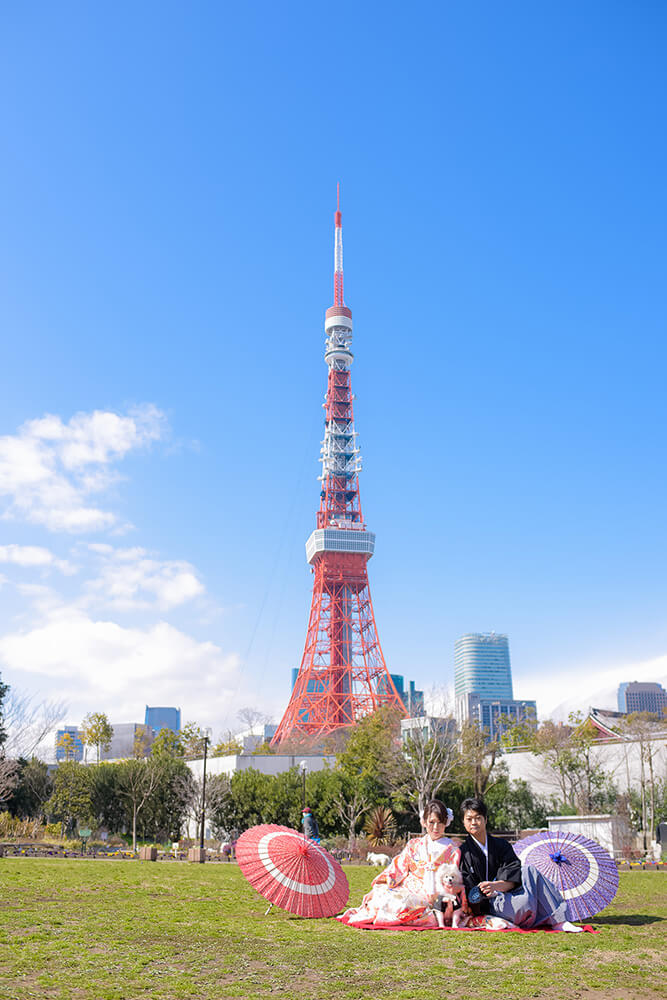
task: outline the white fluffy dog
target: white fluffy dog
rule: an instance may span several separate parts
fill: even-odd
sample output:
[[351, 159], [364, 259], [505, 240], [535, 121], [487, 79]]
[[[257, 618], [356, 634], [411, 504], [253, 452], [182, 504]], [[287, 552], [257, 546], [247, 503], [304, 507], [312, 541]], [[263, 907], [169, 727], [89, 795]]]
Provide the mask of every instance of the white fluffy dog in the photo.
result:
[[383, 853], [379, 853], [367, 852], [367, 862], [374, 866], [386, 867], [390, 864], [391, 860], [389, 856]]
[[451, 921], [451, 926], [455, 928], [462, 927], [467, 923], [467, 916], [460, 908], [454, 911], [454, 905], [463, 887], [461, 874], [457, 866], [453, 864], [441, 864], [434, 873], [435, 892], [431, 902], [439, 901], [440, 906], [434, 910], [439, 927], [443, 929], [446, 925], [448, 917]]

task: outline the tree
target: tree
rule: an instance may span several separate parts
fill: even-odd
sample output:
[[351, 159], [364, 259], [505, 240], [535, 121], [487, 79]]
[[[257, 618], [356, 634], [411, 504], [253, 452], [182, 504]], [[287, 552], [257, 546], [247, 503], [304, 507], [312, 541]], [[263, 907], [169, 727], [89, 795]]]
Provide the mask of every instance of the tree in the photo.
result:
[[118, 833], [131, 826], [131, 818], [125, 800], [121, 794], [119, 786], [119, 779], [121, 768], [121, 762], [101, 761], [97, 766], [88, 769], [90, 773], [91, 783], [91, 798], [93, 805], [93, 810], [98, 819], [99, 824], [103, 826], [112, 833]]
[[639, 749], [640, 775], [641, 819], [644, 851], [648, 849], [649, 830], [651, 839], [654, 834], [656, 814], [656, 794], [658, 787], [655, 771], [657, 757], [660, 747], [660, 741], [655, 738], [665, 732], [666, 726], [657, 716], [647, 712], [635, 712], [629, 714], [622, 722], [622, 732], [627, 739], [637, 744]]
[[3, 683], [0, 678], [0, 749], [6, 740], [8, 735], [5, 725], [4, 710], [4, 705], [5, 699], [9, 691], [9, 686]]
[[489, 813], [489, 825], [493, 830], [518, 831], [522, 829], [545, 827], [548, 814], [552, 814], [556, 806], [554, 801], [535, 795], [526, 781], [522, 779], [510, 780], [508, 776], [503, 775], [488, 791], [485, 800]]
[[91, 794], [91, 770], [75, 760], [61, 762], [55, 773], [52, 795], [45, 805], [45, 812], [54, 819], [61, 821], [61, 835], [66, 833], [74, 834], [77, 821], [95, 825], [94, 812]]
[[597, 760], [595, 734], [584, 722], [581, 713], [571, 713], [567, 725], [556, 724], [550, 721], [542, 723], [532, 734], [525, 732], [526, 745], [541, 758], [556, 778], [562, 798], [563, 808], [584, 813], [594, 812], [604, 802], [615, 795], [609, 787], [609, 778]]
[[235, 820], [231, 825], [243, 830], [268, 820], [268, 803], [271, 797], [271, 790], [272, 778], [252, 768], [236, 772], [231, 779], [231, 793], [235, 816]]
[[159, 758], [183, 759], [185, 754], [183, 743], [179, 734], [164, 726], [158, 733], [151, 747], [151, 756], [155, 758]]
[[58, 739], [56, 743], [56, 748], [62, 751], [63, 755], [65, 761], [72, 761], [75, 759], [77, 750], [76, 744], [74, 738], [71, 733], [64, 731]]
[[[667, 819], [667, 778], [660, 778], [656, 780], [655, 793], [655, 814], [656, 824]], [[663, 843], [662, 847], [663, 859], [667, 851], [667, 845]], [[653, 833], [654, 837], [656, 832], [654, 829]]]
[[12, 795], [8, 803], [8, 808], [11, 814], [24, 819], [39, 818], [43, 811], [44, 804], [51, 794], [53, 789], [53, 783], [49, 775], [47, 764], [33, 756], [30, 760], [21, 759], [18, 761], [17, 782]]
[[325, 766], [319, 771], [307, 772], [306, 779], [306, 802], [316, 816], [321, 837], [326, 837], [348, 833], [348, 827], [341, 816], [337, 804], [337, 799], [343, 789], [344, 779], [340, 772]]
[[221, 838], [229, 836], [235, 820], [229, 777], [224, 774], [207, 776], [205, 804], [203, 800], [203, 781], [196, 777], [187, 768], [187, 773], [182, 773], [177, 782], [177, 791], [184, 815], [193, 820], [197, 830], [201, 829], [203, 804], [205, 805], [206, 817], [215, 835]]
[[212, 757], [218, 757], [232, 755], [242, 754], [243, 748], [239, 740], [233, 736], [231, 732], [227, 732], [226, 737], [221, 737], [216, 744], [212, 748], [210, 752]]
[[66, 714], [66, 706], [65, 702], [49, 701], [35, 701], [32, 697], [18, 693], [15, 689], [10, 689], [6, 694], [3, 707], [4, 713], [4, 720], [3, 724], [6, 735], [4, 743], [4, 753], [8, 758], [17, 759], [23, 757], [27, 759], [32, 757], [40, 743], [57, 727]]
[[224, 774], [213, 775], [211, 781], [213, 787], [211, 796], [209, 799], [207, 781], [207, 812], [214, 834], [221, 839], [230, 840], [236, 839], [241, 831], [239, 824], [232, 792], [231, 781], [228, 775]]
[[407, 783], [406, 790], [406, 797], [419, 816], [422, 816], [427, 802], [436, 796], [439, 790], [454, 774], [459, 763], [459, 751], [457, 746], [454, 719], [443, 718], [440, 730], [431, 732], [426, 726], [412, 729], [404, 745]]
[[5, 725], [5, 700], [10, 688], [0, 680], [0, 803], [5, 802], [13, 796], [18, 779], [18, 761], [6, 757], [4, 747], [8, 737], [8, 732]]
[[133, 759], [144, 759], [150, 754], [152, 732], [149, 726], [145, 725], [137, 725], [135, 732], [133, 744]]
[[575, 790], [575, 804], [581, 813], [593, 813], [599, 808], [600, 800], [606, 798], [603, 791], [608, 783], [608, 777], [597, 759], [595, 731], [585, 723], [582, 713], [570, 713], [569, 722], [572, 729], [570, 744], [572, 767], [570, 778]]
[[[185, 817], [185, 809], [180, 795], [179, 784], [183, 777], [191, 773], [182, 757], [159, 756], [158, 779], [157, 784], [147, 800], [140, 816], [142, 837], [150, 836], [155, 841], [172, 841], [180, 839], [182, 827]], [[209, 800], [209, 780], [207, 780], [207, 803]]]
[[0, 757], [0, 804], [10, 800], [14, 794], [18, 782], [19, 768], [19, 761], [11, 759], [4, 757]]
[[204, 741], [207, 735], [205, 730], [192, 721], [186, 723], [182, 728], [179, 735], [184, 754], [186, 760], [198, 759], [204, 756]]
[[292, 767], [288, 771], [277, 774], [270, 788], [267, 814], [268, 821], [298, 829], [301, 827], [302, 815], [303, 777], [299, 767]]
[[[100, 823], [113, 833], [123, 832], [134, 827], [136, 836], [147, 837], [157, 841], [179, 839], [185, 810], [181, 801], [177, 784], [178, 780], [190, 773], [182, 758], [158, 756], [158, 758], [134, 759], [127, 761], [105, 762], [88, 769], [91, 773], [91, 794], [94, 812]], [[155, 780], [144, 784], [140, 780], [144, 773], [140, 769], [146, 765], [152, 770]], [[140, 775], [127, 777], [130, 769], [138, 770]], [[143, 791], [147, 792], [145, 802], [141, 802]]]
[[487, 732], [474, 721], [466, 721], [461, 728], [459, 738], [459, 758], [456, 765], [455, 771], [459, 779], [470, 784], [475, 795], [483, 796], [489, 787], [494, 783], [492, 779], [497, 762], [500, 746], [498, 740], [489, 740]]
[[558, 784], [563, 806], [568, 804], [574, 809], [574, 792], [571, 777], [574, 761], [571, 750], [571, 743], [572, 727], [547, 720], [539, 726], [535, 733], [525, 733], [525, 745], [535, 754], [541, 758], [554, 775]]
[[237, 717], [242, 724], [249, 730], [251, 735], [254, 735], [254, 728], [260, 725], [264, 725], [270, 721], [270, 717], [255, 707], [244, 707], [237, 712]]
[[[392, 805], [402, 811], [411, 800], [415, 809], [419, 809], [419, 799], [430, 786], [429, 781], [436, 769], [436, 763], [442, 763], [450, 748], [443, 750], [442, 757], [438, 748], [425, 746], [428, 740], [422, 742], [416, 739], [412, 754], [404, 752], [400, 739], [400, 713], [392, 706], [385, 706], [374, 713], [365, 717], [350, 731], [345, 747], [336, 756], [336, 770], [344, 779], [334, 799], [340, 820], [346, 824], [349, 843], [354, 843], [359, 823], [369, 810], [375, 807]], [[420, 786], [415, 789], [414, 774], [420, 774]]]
[[97, 763], [100, 763], [101, 755], [102, 751], [106, 751], [110, 748], [113, 735], [113, 729], [106, 715], [101, 712], [89, 713], [84, 719], [79, 730], [82, 741], [86, 746], [96, 747]]
[[352, 849], [356, 839], [357, 826], [370, 807], [370, 800], [367, 789], [361, 780], [355, 781], [343, 774], [340, 789], [335, 800], [335, 804], [339, 817], [347, 825], [348, 846]]
[[377, 711], [363, 718], [351, 730], [345, 748], [337, 754], [336, 768], [352, 781], [359, 782], [364, 786], [363, 797], [367, 804], [387, 804], [388, 795], [405, 786], [405, 762], [400, 743], [400, 713], [392, 706], [384, 706]]
[[125, 800], [131, 813], [133, 846], [133, 850], [136, 851], [137, 835], [137, 819], [149, 797], [158, 784], [160, 776], [160, 763], [159, 759], [134, 758], [118, 762], [118, 792]]

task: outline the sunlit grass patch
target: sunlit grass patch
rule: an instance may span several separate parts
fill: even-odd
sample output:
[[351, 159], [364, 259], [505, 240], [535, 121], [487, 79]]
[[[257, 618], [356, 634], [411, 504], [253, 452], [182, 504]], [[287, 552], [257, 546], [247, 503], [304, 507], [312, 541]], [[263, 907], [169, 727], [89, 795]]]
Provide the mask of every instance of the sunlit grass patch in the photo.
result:
[[[527, 935], [460, 932], [358, 932], [330, 920], [305, 920], [275, 909], [265, 917], [266, 903], [250, 888], [235, 865], [199, 865], [56, 859], [3, 859], [0, 865], [0, 999], [17, 1000], [39, 997], [61, 1000], [150, 1000], [256, 998], [283, 995], [300, 1000], [379, 998], [433, 999], [434, 975], [448, 996], [483, 1000], [545, 998], [565, 1000], [606, 995], [651, 1000], [665, 996], [663, 947], [666, 911], [667, 874], [659, 872], [622, 872], [619, 894], [614, 904], [594, 922], [603, 932], [598, 935]], [[374, 874], [369, 868], [347, 868], [352, 901], [359, 901]]]

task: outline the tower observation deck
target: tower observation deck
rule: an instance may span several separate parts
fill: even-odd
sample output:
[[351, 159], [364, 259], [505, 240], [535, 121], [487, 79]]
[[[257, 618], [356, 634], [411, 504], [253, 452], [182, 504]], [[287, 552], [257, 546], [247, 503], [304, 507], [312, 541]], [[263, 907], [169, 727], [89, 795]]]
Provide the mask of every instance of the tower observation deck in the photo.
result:
[[325, 313], [325, 361], [329, 369], [325, 402], [325, 430], [321, 448], [321, 494], [316, 526], [306, 542], [306, 555], [314, 574], [312, 600], [304, 652], [291, 698], [271, 744], [277, 744], [288, 738], [303, 738], [323, 735], [342, 727], [354, 725], [359, 719], [386, 704], [394, 705], [402, 716], [406, 711], [388, 672], [377, 633], [368, 580], [367, 563], [374, 551], [375, 535], [367, 529], [362, 516], [358, 478], [362, 463], [354, 423], [351, 375], [352, 311], [344, 304], [342, 222], [339, 196], [335, 218], [334, 269], [334, 303]]

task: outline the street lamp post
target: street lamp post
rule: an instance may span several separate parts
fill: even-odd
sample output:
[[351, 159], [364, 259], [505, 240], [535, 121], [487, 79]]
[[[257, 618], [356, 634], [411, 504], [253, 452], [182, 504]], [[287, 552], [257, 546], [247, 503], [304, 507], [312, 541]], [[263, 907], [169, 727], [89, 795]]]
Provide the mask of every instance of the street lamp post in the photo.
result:
[[210, 730], [207, 730], [203, 738], [204, 748], [202, 787], [202, 808], [201, 819], [200, 842], [200, 848], [203, 852], [204, 846], [205, 820], [206, 796], [206, 774], [207, 752], [208, 746], [210, 742]]
[[305, 809], [306, 805], [306, 779], [307, 763], [305, 760], [301, 760], [299, 763], [302, 775], [302, 813]]

